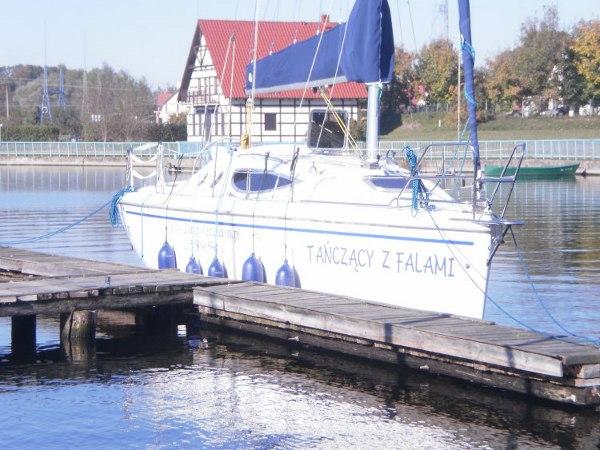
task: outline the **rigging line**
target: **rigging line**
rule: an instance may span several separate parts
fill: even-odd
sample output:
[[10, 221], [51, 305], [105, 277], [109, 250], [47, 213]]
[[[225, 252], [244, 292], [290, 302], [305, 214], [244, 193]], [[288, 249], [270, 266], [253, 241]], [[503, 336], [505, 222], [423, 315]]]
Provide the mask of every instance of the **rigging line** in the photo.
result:
[[396, 7], [398, 18], [398, 25], [400, 36], [400, 47], [404, 49], [404, 41], [402, 25], [401, 17], [400, 4], [400, 0], [396, 0]]
[[[461, 259], [457, 257], [457, 255], [454, 251], [454, 246], [448, 243], [445, 244], [463, 271], [478, 290], [484, 294], [485, 299], [490, 301], [500, 311], [517, 324], [530, 331], [543, 334], [547, 334], [540, 331], [530, 326], [517, 318], [492, 299], [486, 291], [480, 287], [462, 263]], [[445, 240], [445, 234], [440, 228], [429, 210], [426, 209], [436, 229]], [[467, 259], [467, 263], [471, 268], [473, 266]]]
[[[345, 26], [339, 53], [336, 65], [336, 71], [335, 69], [334, 79], [336, 79], [338, 75], [340, 66], [341, 66], [341, 60], [344, 47], [347, 34], [348, 24], [349, 26], [348, 21], [347, 21]], [[333, 84], [330, 90], [330, 97], [332, 98], [337, 84]], [[347, 18], [350, 12], [351, 5], [349, 5], [349, 7], [346, 13]]]
[[587, 341], [596, 345], [600, 344], [600, 338], [582, 335], [573, 332], [565, 327], [551, 312], [540, 295], [534, 283], [530, 273], [529, 266], [525, 259], [522, 251], [517, 242], [516, 237], [511, 226], [510, 230], [513, 242], [517, 250], [517, 254], [521, 263], [523, 266], [527, 280], [534, 294], [534, 296], [541, 307], [546, 314], [559, 329], [569, 335]]
[[311, 65], [308, 76], [303, 91], [300, 103], [299, 102], [299, 107], [302, 108], [304, 103], [305, 98], [308, 90], [308, 85], [309, 85], [316, 62], [322, 41], [326, 27], [328, 23], [328, 20], [324, 20], [319, 34], [319, 38], [313, 59]]
[[[488, 293], [479, 286], [471, 276], [462, 263], [461, 259], [457, 257], [454, 248], [451, 244], [446, 243], [446, 246], [455, 258], [455, 260], [459, 265], [478, 290], [480, 290], [484, 295], [486, 300], [490, 301], [499, 311], [519, 325], [530, 331], [546, 335], [551, 334], [537, 329], [520, 320], [510, 313], [497, 302], [491, 298]], [[546, 308], [544, 309], [550, 317], [558, 325], [561, 330], [571, 336], [580, 339], [596, 346], [600, 345], [600, 338], [580, 335], [573, 333], [564, 327], [557, 321], [554, 318]], [[446, 239], [446, 235], [439, 227], [432, 215], [430, 211], [427, 211], [434, 225], [440, 234], [440, 236]], [[461, 254], [462, 256], [470, 267], [474, 267], [466, 257]], [[516, 238], [512, 229], [510, 230], [516, 245]], [[532, 287], [537, 296], [537, 292], [532, 281], [530, 281]], [[545, 305], [538, 295], [538, 301], [545, 307]], [[562, 340], [560, 336], [553, 336], [557, 339]], [[529, 280], [530, 280], [528, 272], [526, 272]]]
[[410, 2], [410, 0], [407, 0], [407, 2], [409, 13], [412, 34], [415, 52], [416, 55], [418, 52], [417, 44], [416, 40], [414, 24]]
[[[256, 74], [257, 66], [257, 56], [258, 48], [257, 50], [258, 42], [259, 22], [258, 18], [259, 10], [259, 0], [255, 0], [255, 10], [253, 46], [253, 65], [252, 74], [251, 97], [252, 105], [254, 105], [255, 95]], [[253, 114], [251, 114], [251, 122], [253, 117]]]

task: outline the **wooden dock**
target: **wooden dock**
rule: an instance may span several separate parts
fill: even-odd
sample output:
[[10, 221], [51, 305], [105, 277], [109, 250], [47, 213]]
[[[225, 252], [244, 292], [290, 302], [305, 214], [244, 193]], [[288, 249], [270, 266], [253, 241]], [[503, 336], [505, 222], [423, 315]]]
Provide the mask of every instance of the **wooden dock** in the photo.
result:
[[[230, 281], [181, 272], [176, 270], [159, 271], [118, 264], [97, 262], [83, 259], [51, 255], [9, 248], [0, 248], [0, 271], [11, 272], [20, 275], [17, 282], [0, 283], [0, 317], [30, 315], [68, 313], [75, 310], [122, 309], [147, 306], [170, 305], [178, 303], [192, 303], [192, 288], [196, 286], [209, 286], [231, 282]], [[30, 276], [29, 280], [22, 276]]]
[[228, 283], [232, 281], [185, 273], [175, 270], [159, 271], [125, 265], [99, 262], [76, 258], [70, 258], [10, 248], [0, 247], [0, 273], [4, 282], [0, 282], [0, 317], [12, 317], [12, 354], [35, 355], [36, 327], [36, 316], [41, 315], [59, 315], [61, 319], [61, 338], [72, 340], [68, 348], [75, 348], [76, 340], [82, 341], [83, 345], [93, 344], [95, 332], [95, 310], [121, 310], [134, 311], [140, 326], [156, 329], [159, 325], [172, 328], [177, 325], [175, 314], [181, 315], [181, 306], [192, 305], [194, 287]]
[[255, 283], [228, 284], [194, 288], [194, 303], [202, 314], [202, 320], [238, 330], [265, 335], [318, 348], [401, 365], [484, 385], [569, 404], [596, 408], [600, 406], [600, 349], [546, 335], [500, 325], [486, 321], [377, 304], [358, 299]]
[[181, 313], [181, 305], [194, 306], [204, 321], [226, 327], [280, 339], [292, 344], [348, 354], [365, 359], [382, 361], [528, 395], [574, 405], [600, 408], [600, 349], [551, 336], [499, 325], [486, 321], [383, 305], [346, 297], [269, 285], [212, 278], [171, 270], [163, 271], [56, 256], [9, 248], [0, 248], [0, 317], [12, 317], [13, 353], [35, 352], [36, 315], [61, 315], [61, 340], [72, 356], [78, 354], [77, 341], [88, 342], [94, 339], [96, 309], [136, 311], [136, 325], [139, 313], [142, 323], [151, 324], [154, 318], [146, 318], [149, 311], [156, 316], [156, 310], [169, 316], [174, 307]]

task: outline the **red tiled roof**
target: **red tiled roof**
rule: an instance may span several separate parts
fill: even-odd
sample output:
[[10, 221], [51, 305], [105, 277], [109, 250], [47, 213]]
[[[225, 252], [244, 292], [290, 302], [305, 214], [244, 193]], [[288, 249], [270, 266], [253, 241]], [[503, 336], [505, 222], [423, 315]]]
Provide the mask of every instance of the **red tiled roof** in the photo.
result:
[[[199, 20], [194, 39], [204, 36], [217, 73], [218, 80], [222, 80], [222, 88], [226, 97], [239, 98], [245, 98], [249, 96], [244, 91], [246, 66], [251, 62], [253, 55], [254, 21], [212, 20]], [[299, 41], [312, 37], [323, 29], [323, 22], [264, 22], [259, 22], [257, 55], [259, 59], [293, 44], [294, 40]], [[334, 99], [348, 99], [367, 98], [366, 86], [357, 83], [342, 83], [335, 86], [331, 95]], [[256, 95], [260, 98], [302, 98], [302, 90]], [[226, 58], [228, 43], [233, 35], [235, 40], [235, 60], [233, 78], [233, 89], [230, 90], [232, 49], [226, 65]], [[320, 98], [319, 93], [313, 93], [310, 88], [306, 93], [305, 98]], [[191, 70], [189, 75], [184, 75], [184, 84], [187, 89], [190, 80], [185, 80], [186, 76], [191, 76]], [[331, 23], [326, 25], [326, 30], [336, 25]], [[194, 59], [188, 58], [188, 68], [195, 58], [194, 53]]]
[[168, 91], [162, 91], [156, 92], [154, 96], [155, 102], [155, 106], [159, 108], [163, 106], [164, 104], [168, 102], [168, 100], [177, 92], [175, 91], [170, 91], [166, 90]]

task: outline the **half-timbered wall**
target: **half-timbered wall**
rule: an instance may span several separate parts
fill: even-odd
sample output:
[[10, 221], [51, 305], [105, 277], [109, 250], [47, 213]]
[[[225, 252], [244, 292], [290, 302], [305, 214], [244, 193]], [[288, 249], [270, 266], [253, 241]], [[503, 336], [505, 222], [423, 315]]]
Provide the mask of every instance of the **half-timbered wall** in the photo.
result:
[[[223, 93], [204, 36], [201, 36], [186, 98], [190, 107], [187, 119], [189, 141], [201, 141], [226, 137], [240, 139], [246, 128], [246, 99], [226, 99]], [[306, 99], [301, 103], [301, 99], [266, 99], [256, 98], [252, 116], [252, 142], [305, 142], [310, 118], [310, 111], [314, 109], [325, 109], [326, 105], [322, 100]], [[345, 111], [350, 119], [357, 119], [361, 101], [356, 99], [346, 99], [342, 100], [332, 100], [333, 107]]]

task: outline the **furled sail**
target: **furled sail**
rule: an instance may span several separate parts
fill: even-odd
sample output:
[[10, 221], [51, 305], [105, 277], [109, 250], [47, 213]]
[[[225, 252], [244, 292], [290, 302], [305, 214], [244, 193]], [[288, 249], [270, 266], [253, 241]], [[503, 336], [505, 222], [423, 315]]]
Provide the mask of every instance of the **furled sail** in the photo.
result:
[[246, 91], [250, 93], [254, 87], [254, 93], [265, 93], [322, 86], [349, 81], [368, 83], [388, 82], [392, 80], [394, 64], [394, 44], [390, 10], [387, 0], [357, 0], [350, 14], [348, 21], [307, 40], [299, 42], [257, 61], [255, 69], [253, 61], [248, 65], [246, 71]]
[[477, 124], [477, 106], [475, 98], [474, 71], [474, 52], [472, 44], [471, 31], [470, 8], [469, 0], [459, 0], [459, 14], [460, 18], [459, 25], [461, 36], [462, 54], [464, 70], [465, 92], [465, 96], [467, 101], [468, 119], [468, 123], [470, 131], [470, 136], [469, 140], [472, 147], [475, 170], [475, 176], [477, 176], [481, 165], [480, 161], [479, 146]]

